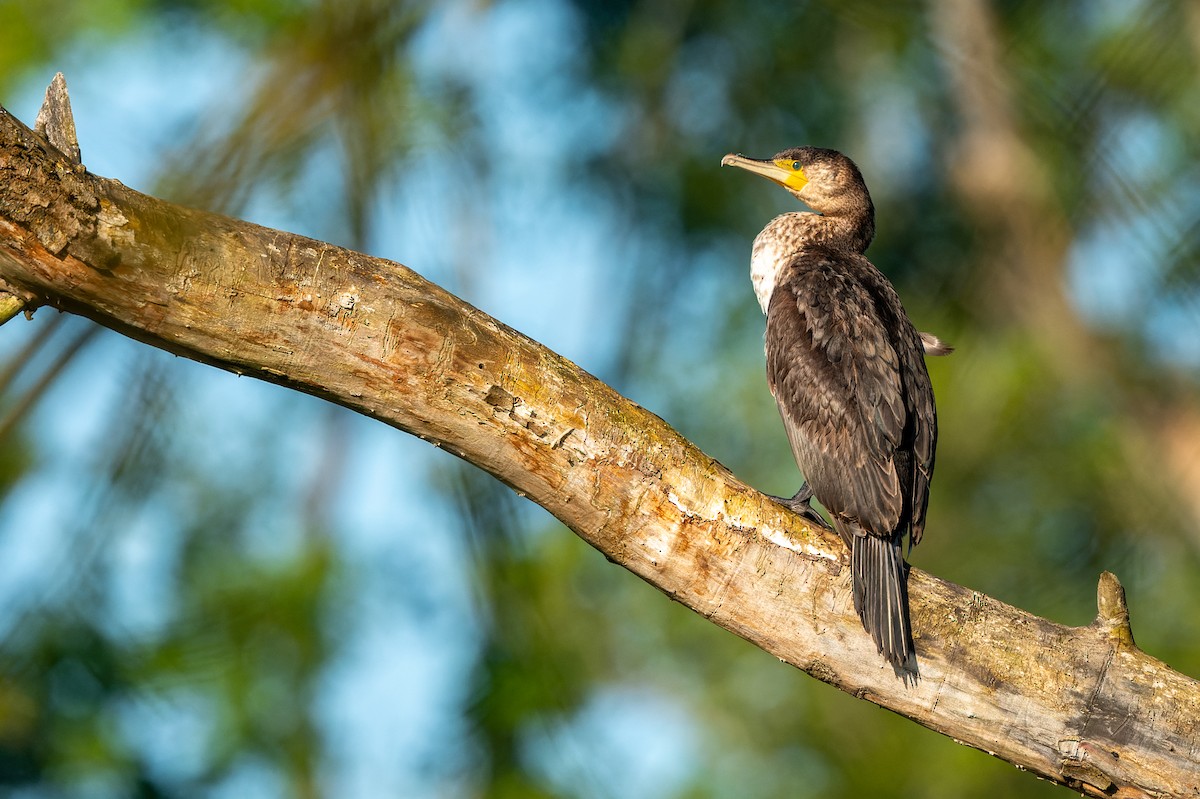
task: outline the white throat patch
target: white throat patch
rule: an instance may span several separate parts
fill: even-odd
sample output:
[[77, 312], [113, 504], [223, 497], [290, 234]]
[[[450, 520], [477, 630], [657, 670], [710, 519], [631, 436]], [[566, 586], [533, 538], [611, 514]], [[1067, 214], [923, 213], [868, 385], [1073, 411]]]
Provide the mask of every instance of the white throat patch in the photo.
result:
[[752, 252], [750, 273], [754, 291], [764, 314], [766, 314], [778, 274], [787, 254], [780, 251], [777, 238], [771, 237], [764, 241], [761, 235], [754, 242]]
[[789, 260], [791, 256], [800, 251], [805, 242], [804, 237], [793, 232], [796, 228], [794, 217], [803, 212], [794, 212], [775, 217], [758, 235], [753, 242], [751, 261], [751, 279], [755, 293], [764, 314], [768, 311], [770, 299], [780, 271]]

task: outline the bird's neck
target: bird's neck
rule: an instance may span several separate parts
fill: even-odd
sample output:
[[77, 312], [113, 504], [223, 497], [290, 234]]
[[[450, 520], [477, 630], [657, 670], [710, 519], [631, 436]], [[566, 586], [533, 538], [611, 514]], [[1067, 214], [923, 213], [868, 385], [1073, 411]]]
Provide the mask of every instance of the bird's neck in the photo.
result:
[[752, 250], [751, 277], [755, 292], [763, 312], [767, 312], [769, 302], [780, 273], [793, 257], [806, 246], [817, 245], [860, 253], [864, 252], [874, 236], [873, 209], [868, 208], [865, 212], [816, 214], [809, 212], [793, 212], [776, 217], [756, 237]]
[[875, 231], [874, 208], [869, 196], [852, 195], [847, 197], [827, 198], [817, 213], [799, 213], [808, 240], [838, 249], [846, 249], [860, 254], [865, 252], [873, 239]]

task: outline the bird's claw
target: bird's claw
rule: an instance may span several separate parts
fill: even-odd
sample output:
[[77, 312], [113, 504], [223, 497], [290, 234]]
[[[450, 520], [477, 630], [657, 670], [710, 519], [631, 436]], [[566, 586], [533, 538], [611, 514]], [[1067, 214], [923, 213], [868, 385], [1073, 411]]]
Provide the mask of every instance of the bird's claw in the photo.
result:
[[806, 482], [793, 497], [788, 498], [773, 496], [771, 498], [812, 523], [824, 529], [834, 531], [832, 525], [817, 511], [810, 505], [814, 494]]

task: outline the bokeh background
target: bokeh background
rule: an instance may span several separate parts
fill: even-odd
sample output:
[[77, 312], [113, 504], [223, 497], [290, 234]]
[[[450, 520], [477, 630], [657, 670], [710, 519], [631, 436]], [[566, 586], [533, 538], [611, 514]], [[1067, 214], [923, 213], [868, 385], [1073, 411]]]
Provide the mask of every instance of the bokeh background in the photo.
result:
[[[869, 255], [895, 282], [915, 322], [958, 345], [953, 357], [931, 362], [942, 430], [926, 540], [911, 556], [916, 566], [1065, 624], [1088, 624], [1101, 569], [1125, 582], [1139, 645], [1187, 674], [1200, 675], [1200, 12], [1193, 2], [987, 2], [971, 0], [722, 3], [714, 0], [307, 0], [0, 0], [0, 102], [30, 125], [54, 71], [66, 73], [87, 167], [153, 194], [398, 260], [577, 362], [664, 418], [754, 486], [778, 495], [794, 492], [799, 479], [763, 377], [762, 320], [748, 281], [749, 242], [770, 217], [795, 205], [771, 184], [718, 165], [729, 150], [762, 157], [801, 142], [839, 148], [859, 162], [876, 201], [880, 232]], [[1066, 792], [813, 680], [671, 602], [582, 543], [544, 512], [446, 453], [320, 401], [168, 356], [46, 308], [0, 329], [0, 791], [12, 797], [1050, 797]]]

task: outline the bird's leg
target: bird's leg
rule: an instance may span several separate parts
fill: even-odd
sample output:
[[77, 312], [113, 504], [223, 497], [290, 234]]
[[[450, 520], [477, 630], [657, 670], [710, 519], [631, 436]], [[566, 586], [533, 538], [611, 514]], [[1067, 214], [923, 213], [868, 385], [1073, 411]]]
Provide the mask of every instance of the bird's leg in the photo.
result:
[[790, 498], [777, 497], [773, 496], [771, 498], [813, 523], [825, 529], [831, 530], [835, 529], [810, 505], [814, 494], [809, 484], [805, 482], [794, 496]]

